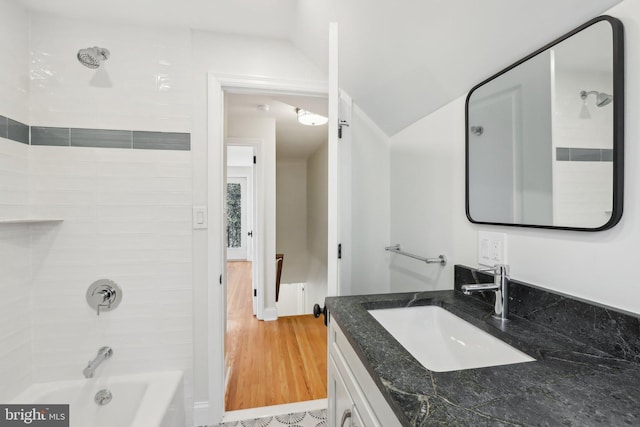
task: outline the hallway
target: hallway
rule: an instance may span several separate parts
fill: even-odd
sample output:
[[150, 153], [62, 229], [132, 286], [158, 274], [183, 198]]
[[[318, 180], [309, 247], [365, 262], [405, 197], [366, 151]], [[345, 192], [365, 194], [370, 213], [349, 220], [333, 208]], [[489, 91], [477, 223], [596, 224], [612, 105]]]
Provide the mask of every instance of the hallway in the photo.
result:
[[251, 282], [251, 262], [243, 261], [235, 261], [227, 263], [228, 273], [227, 302], [226, 364], [230, 369], [225, 399], [225, 410], [228, 411], [327, 398], [327, 330], [321, 319], [316, 319], [311, 315], [282, 317], [275, 321], [258, 321], [252, 313]]

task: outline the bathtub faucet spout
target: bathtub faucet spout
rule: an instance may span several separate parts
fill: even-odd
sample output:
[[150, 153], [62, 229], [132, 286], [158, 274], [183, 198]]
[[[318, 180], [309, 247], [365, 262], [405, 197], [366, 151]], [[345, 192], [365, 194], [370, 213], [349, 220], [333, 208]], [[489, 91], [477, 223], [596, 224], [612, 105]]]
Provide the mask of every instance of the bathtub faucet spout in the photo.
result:
[[87, 367], [83, 371], [85, 378], [91, 378], [94, 376], [95, 370], [102, 362], [109, 358], [113, 355], [113, 351], [110, 347], [106, 346], [102, 347], [98, 350], [97, 356], [91, 361], [89, 361]]

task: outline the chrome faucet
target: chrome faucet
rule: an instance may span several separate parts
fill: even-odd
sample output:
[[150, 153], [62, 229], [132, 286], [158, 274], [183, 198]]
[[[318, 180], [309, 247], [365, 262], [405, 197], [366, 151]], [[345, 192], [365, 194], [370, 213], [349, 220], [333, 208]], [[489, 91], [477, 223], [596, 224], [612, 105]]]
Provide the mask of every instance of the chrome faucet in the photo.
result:
[[98, 350], [97, 356], [91, 361], [89, 361], [87, 367], [83, 371], [85, 378], [91, 378], [94, 376], [95, 370], [102, 362], [109, 358], [113, 355], [113, 351], [110, 347], [106, 346], [102, 347]]
[[494, 316], [502, 320], [508, 320], [508, 299], [509, 297], [508, 292], [509, 266], [501, 264], [496, 264], [495, 266], [487, 269], [480, 269], [476, 271], [486, 272], [492, 272], [494, 276], [494, 283], [474, 284], [470, 284], [462, 285], [461, 288], [464, 294], [469, 295], [472, 293], [484, 291], [491, 291], [495, 292], [495, 299]]

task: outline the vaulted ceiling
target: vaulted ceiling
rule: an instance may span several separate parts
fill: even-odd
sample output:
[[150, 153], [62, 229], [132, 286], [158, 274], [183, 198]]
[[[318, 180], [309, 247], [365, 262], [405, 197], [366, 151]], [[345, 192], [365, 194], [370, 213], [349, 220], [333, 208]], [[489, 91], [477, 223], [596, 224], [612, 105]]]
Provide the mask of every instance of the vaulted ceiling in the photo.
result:
[[328, 21], [339, 22], [340, 40], [340, 85], [369, 116], [389, 135], [394, 134], [466, 92], [476, 84], [508, 65], [593, 17], [602, 13], [622, 0], [404, 0], [382, 1], [359, 0], [192, 0], [21, 0], [31, 9], [84, 19], [135, 22], [142, 24], [181, 26], [212, 31], [288, 39], [324, 70], [327, 65]]

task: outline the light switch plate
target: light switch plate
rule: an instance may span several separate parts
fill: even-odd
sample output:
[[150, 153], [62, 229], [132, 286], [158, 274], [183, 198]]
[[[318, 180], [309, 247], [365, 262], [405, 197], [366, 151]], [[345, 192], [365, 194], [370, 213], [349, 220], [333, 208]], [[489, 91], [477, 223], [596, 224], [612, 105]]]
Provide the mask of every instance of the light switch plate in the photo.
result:
[[507, 237], [505, 233], [488, 232], [484, 231], [479, 231], [478, 242], [478, 262], [480, 265], [491, 266], [498, 264], [507, 264]]
[[193, 229], [207, 229], [207, 206], [193, 206]]

